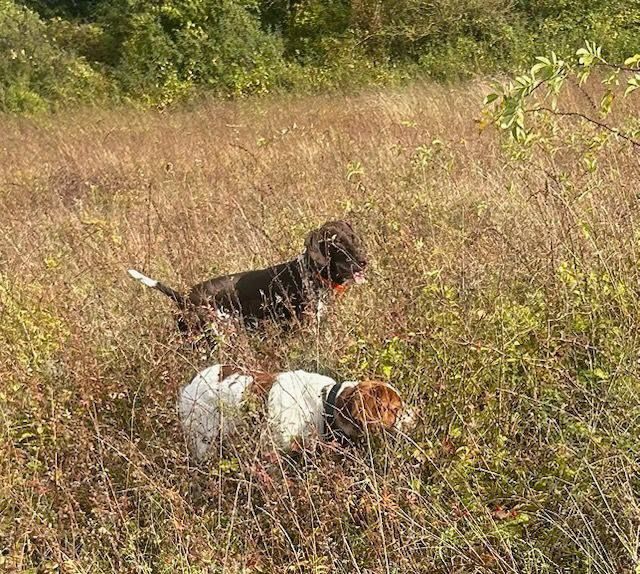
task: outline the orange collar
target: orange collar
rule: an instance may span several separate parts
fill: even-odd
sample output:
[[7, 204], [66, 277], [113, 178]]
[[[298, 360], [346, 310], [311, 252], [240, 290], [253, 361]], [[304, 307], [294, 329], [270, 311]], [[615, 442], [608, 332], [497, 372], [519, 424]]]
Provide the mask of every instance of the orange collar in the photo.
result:
[[331, 280], [325, 278], [319, 274], [317, 274], [322, 284], [327, 288], [333, 291], [337, 295], [341, 295], [345, 292], [348, 287], [348, 283], [341, 284], [332, 282]]

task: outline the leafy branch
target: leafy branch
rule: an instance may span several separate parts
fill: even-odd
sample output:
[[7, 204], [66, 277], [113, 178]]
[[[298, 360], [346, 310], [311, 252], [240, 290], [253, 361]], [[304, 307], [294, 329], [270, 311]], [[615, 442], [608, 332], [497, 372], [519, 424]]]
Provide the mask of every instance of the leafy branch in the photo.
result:
[[[560, 58], [553, 52], [550, 57], [540, 56], [536, 57], [536, 62], [527, 73], [518, 76], [506, 86], [497, 85], [495, 91], [485, 97], [485, 124], [493, 123], [506, 132], [516, 141], [523, 144], [531, 143], [536, 135], [532, 129], [528, 129], [525, 122], [526, 115], [545, 113], [558, 117], [578, 119], [589, 123], [599, 129], [623, 139], [635, 148], [640, 150], [640, 141], [633, 132], [628, 132], [610, 125], [604, 121], [611, 112], [615, 99], [620, 97], [620, 85], [624, 85], [623, 100], [640, 87], [640, 54], [636, 54], [626, 59], [623, 64], [610, 63], [603, 57], [601, 48], [594, 43], [587, 41], [585, 46], [576, 52], [577, 61], [568, 62]], [[581, 112], [558, 109], [558, 97], [569, 79], [576, 80], [581, 88], [595, 69], [604, 69], [608, 72], [600, 82], [606, 89], [596, 109], [600, 116], [599, 120]]]

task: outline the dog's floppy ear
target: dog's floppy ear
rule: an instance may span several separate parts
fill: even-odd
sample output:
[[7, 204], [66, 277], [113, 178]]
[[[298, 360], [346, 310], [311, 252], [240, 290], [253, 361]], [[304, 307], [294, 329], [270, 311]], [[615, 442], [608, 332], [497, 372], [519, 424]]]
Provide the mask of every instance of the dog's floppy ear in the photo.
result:
[[402, 400], [397, 390], [387, 383], [369, 380], [360, 382], [355, 388], [350, 398], [349, 408], [352, 419], [363, 429], [368, 426], [389, 428], [393, 427], [402, 408]]
[[327, 248], [323, 230], [321, 228], [313, 231], [306, 237], [305, 244], [306, 252], [313, 262], [320, 268], [326, 267], [329, 263], [327, 252]]

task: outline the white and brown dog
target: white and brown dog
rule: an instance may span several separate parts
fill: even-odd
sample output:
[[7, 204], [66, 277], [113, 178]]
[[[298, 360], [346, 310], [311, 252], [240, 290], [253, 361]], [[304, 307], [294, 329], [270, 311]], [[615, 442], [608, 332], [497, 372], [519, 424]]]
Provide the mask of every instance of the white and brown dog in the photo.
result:
[[376, 381], [356, 381], [337, 382], [329, 377], [300, 370], [275, 374], [240, 372], [233, 368], [219, 364], [204, 369], [181, 391], [178, 402], [178, 413], [190, 447], [196, 458], [204, 459], [218, 439], [223, 438], [234, 430], [241, 417], [240, 406], [253, 396], [262, 398], [266, 404], [267, 428], [277, 446], [286, 450], [302, 447], [315, 435], [326, 440], [337, 439], [353, 440], [372, 430], [394, 428], [402, 409], [402, 401], [399, 394], [391, 385]]

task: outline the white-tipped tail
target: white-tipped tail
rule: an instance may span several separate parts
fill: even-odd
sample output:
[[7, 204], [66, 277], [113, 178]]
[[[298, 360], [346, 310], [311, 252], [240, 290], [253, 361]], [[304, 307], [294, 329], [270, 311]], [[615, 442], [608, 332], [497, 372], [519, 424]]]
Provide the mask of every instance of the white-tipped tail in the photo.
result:
[[129, 269], [128, 272], [131, 277], [139, 281], [150, 288], [154, 288], [158, 286], [158, 281], [150, 278], [137, 271], [133, 269]]

